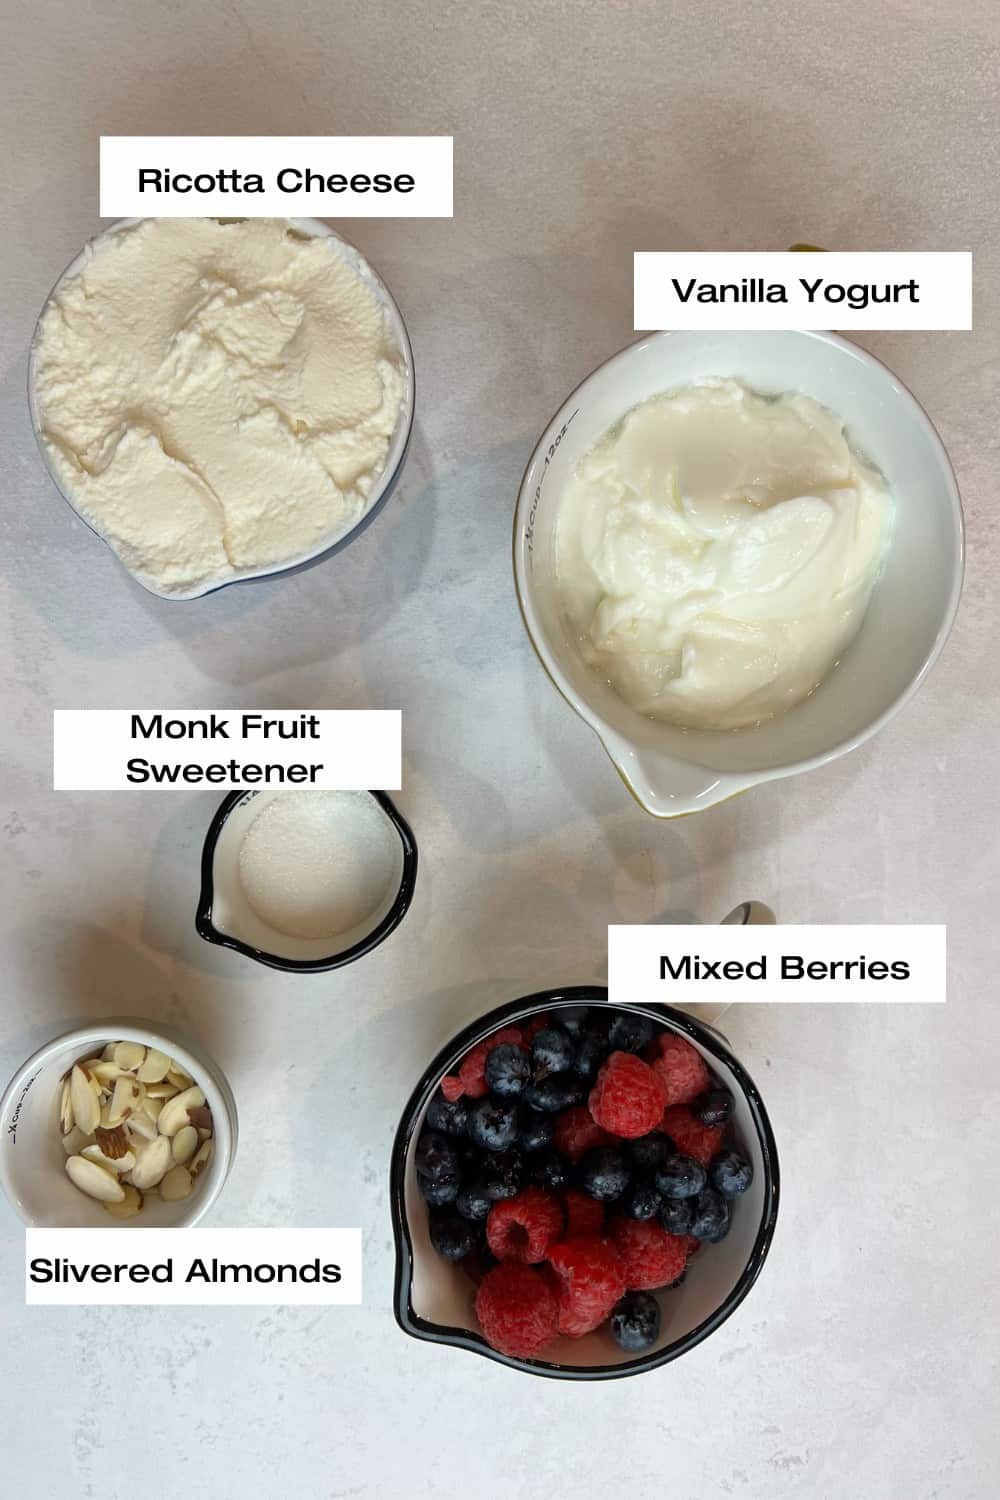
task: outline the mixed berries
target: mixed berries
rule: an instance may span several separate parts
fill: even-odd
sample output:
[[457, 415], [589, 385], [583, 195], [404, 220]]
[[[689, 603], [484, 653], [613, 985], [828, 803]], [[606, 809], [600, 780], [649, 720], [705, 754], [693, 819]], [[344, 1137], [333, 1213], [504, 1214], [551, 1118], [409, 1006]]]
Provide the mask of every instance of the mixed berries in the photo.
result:
[[662, 1307], [654, 1293], [680, 1285], [693, 1253], [726, 1237], [733, 1203], [752, 1183], [753, 1167], [731, 1135], [732, 1096], [711, 1074], [701, 1054], [683, 1037], [632, 1013], [600, 1005], [566, 1007], [501, 1030], [472, 1049], [430, 1102], [415, 1155], [418, 1185], [428, 1205], [431, 1243], [439, 1255], [465, 1268], [477, 1283], [476, 1316], [486, 1340], [499, 1351], [525, 1359], [541, 1355], [559, 1336], [580, 1337], [605, 1326], [621, 1349], [638, 1353], [658, 1342]]

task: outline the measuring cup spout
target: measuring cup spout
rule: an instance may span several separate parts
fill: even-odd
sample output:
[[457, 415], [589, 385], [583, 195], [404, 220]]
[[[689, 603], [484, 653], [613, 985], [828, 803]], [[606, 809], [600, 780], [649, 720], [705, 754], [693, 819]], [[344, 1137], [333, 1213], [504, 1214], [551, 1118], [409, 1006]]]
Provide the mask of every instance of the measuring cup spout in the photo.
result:
[[753, 779], [720, 772], [693, 762], [685, 761], [661, 751], [635, 745], [613, 731], [601, 730], [600, 739], [626, 785], [640, 804], [655, 817], [671, 818], [702, 810], [735, 795], [753, 783]]

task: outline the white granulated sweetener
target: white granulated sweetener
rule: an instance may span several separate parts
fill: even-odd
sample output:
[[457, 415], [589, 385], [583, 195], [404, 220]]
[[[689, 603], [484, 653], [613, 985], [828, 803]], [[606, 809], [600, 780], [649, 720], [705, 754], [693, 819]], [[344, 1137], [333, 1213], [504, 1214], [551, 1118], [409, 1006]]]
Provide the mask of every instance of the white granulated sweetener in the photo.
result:
[[288, 936], [309, 940], [339, 937], [368, 921], [385, 901], [398, 870], [399, 838], [379, 804], [365, 791], [339, 792], [305, 791], [282, 793], [268, 801], [246, 832], [239, 856], [240, 881], [248, 903], [262, 922]]

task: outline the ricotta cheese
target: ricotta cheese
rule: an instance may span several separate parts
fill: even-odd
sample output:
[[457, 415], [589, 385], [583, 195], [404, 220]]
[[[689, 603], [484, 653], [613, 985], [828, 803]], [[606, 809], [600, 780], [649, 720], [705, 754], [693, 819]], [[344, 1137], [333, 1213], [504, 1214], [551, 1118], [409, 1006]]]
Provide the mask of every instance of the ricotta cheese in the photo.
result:
[[404, 359], [391, 340], [383, 304], [361, 261], [356, 268], [334, 238], [308, 236], [282, 220], [149, 219], [96, 240], [79, 270], [62, 281], [40, 319], [34, 362], [34, 391], [40, 434], [62, 487], [75, 507], [146, 587], [173, 598], [192, 597], [239, 576], [286, 566], [314, 555], [350, 529], [362, 516], [383, 469], [405, 389]]

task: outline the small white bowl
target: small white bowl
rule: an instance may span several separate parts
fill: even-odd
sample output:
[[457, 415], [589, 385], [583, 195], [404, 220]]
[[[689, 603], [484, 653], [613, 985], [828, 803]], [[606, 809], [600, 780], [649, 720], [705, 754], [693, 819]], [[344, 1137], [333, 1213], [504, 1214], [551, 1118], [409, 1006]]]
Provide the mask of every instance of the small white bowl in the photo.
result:
[[[240, 570], [220, 583], [191, 594], [164, 594], [127, 569], [136, 582], [158, 597], [184, 602], [239, 583], [298, 572], [340, 551], [363, 532], [385, 506], [401, 475], [412, 431], [415, 403], [415, 385], [412, 349], [402, 314], [389, 288], [361, 252], [320, 219], [294, 218], [286, 220], [300, 235], [329, 239], [354, 271], [369, 285], [382, 307], [390, 337], [401, 358], [404, 377], [403, 395], [384, 465], [360, 518], [345, 530], [328, 537], [309, 552], [272, 567]], [[36, 371], [39, 330], [42, 316], [66, 280], [79, 272], [102, 242], [143, 222], [139, 217], [120, 220], [89, 241], [60, 276], [42, 308], [30, 344], [28, 366], [28, 408], [39, 452], [55, 487], [88, 528], [110, 545], [97, 528], [81, 513], [61, 481], [41, 432], [42, 426], [36, 391]]]
[[[629, 789], [647, 810], [662, 818], [701, 810], [759, 783], [817, 767], [864, 743], [891, 719], [919, 687], [943, 648], [957, 611], [963, 576], [963, 522], [958, 488], [945, 449], [925, 412], [896, 376], [865, 351], [834, 334], [815, 332], [674, 332], [649, 335], [614, 356], [582, 382], [550, 421], [528, 464], [518, 497], [514, 529], [514, 579], [527, 632], [548, 676], [579, 715], [594, 728]], [[645, 717], [627, 705], [584, 661], [561, 614], [555, 582], [555, 531], [561, 493], [579, 461], [627, 411], [653, 396], [713, 376], [735, 378], [762, 393], [804, 392], [844, 420], [850, 444], [882, 470], [894, 497], [894, 521], [887, 556], [859, 633], [835, 669], [810, 697], [787, 713], [754, 729], [726, 733], [678, 729]]]
[[[17, 1213], [28, 1226], [54, 1228], [146, 1228], [189, 1227], [200, 1221], [216, 1201], [232, 1166], [238, 1135], [237, 1109], [231, 1089], [220, 1067], [193, 1043], [182, 1041], [168, 1028], [154, 1030], [131, 1018], [114, 1018], [72, 1030], [46, 1043], [18, 1069], [0, 1099], [0, 1185]], [[109, 1041], [130, 1040], [166, 1052], [201, 1087], [213, 1117], [214, 1152], [187, 1199], [170, 1203], [156, 1196], [147, 1199], [141, 1212], [130, 1220], [116, 1220], [72, 1184], [67, 1175], [59, 1125], [60, 1082], [72, 1064], [98, 1053]]]

